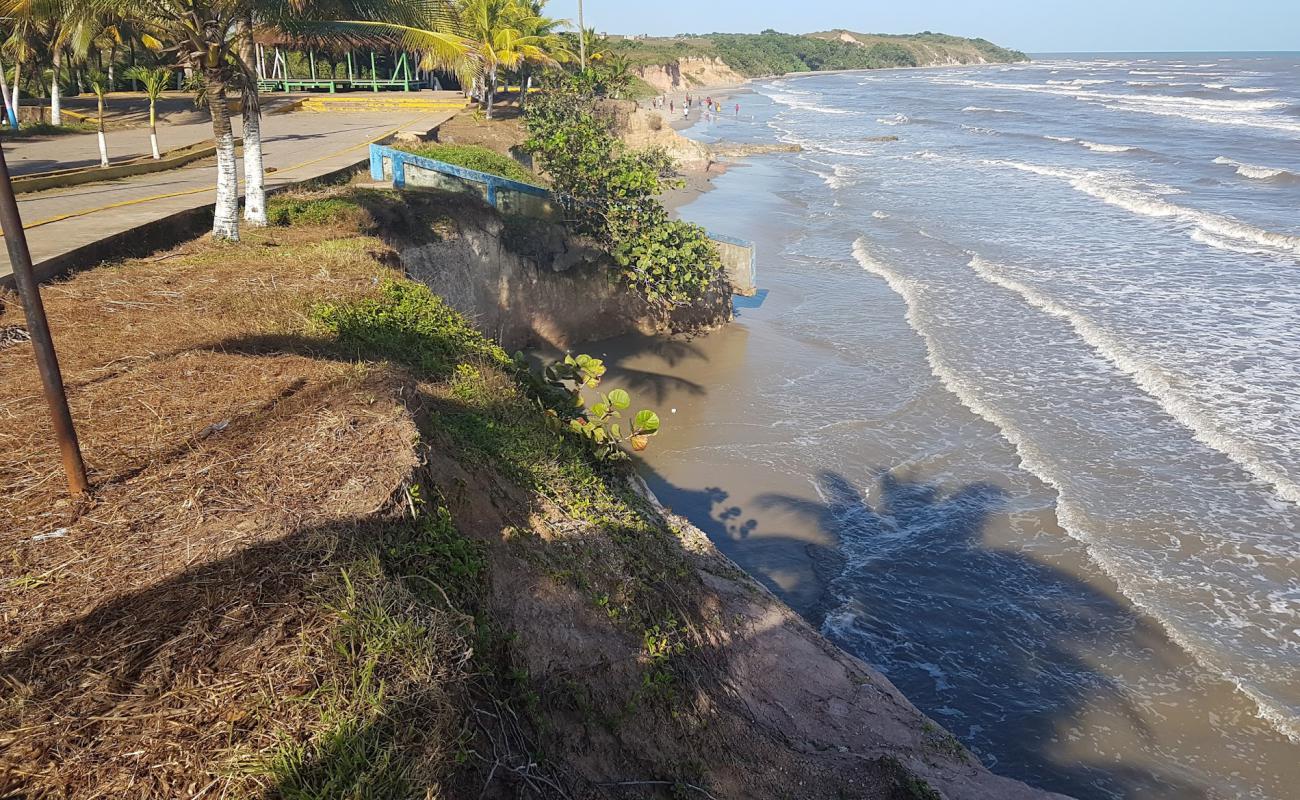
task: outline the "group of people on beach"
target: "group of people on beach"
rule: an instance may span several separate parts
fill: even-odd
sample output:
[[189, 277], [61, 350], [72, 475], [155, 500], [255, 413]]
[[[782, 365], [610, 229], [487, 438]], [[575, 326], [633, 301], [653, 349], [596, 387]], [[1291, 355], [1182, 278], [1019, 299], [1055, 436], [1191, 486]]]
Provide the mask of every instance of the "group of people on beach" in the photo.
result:
[[[716, 101], [710, 96], [703, 99], [687, 94], [681, 106], [683, 118], [688, 118], [692, 107], [697, 107], [702, 111], [712, 112], [719, 115], [723, 113], [723, 105], [721, 101]], [[669, 95], [660, 95], [652, 100], [652, 107], [661, 109], [666, 106], [671, 114], [676, 114], [676, 101]], [[735, 103], [734, 108], [734, 115], [739, 118], [740, 108], [740, 103]]]

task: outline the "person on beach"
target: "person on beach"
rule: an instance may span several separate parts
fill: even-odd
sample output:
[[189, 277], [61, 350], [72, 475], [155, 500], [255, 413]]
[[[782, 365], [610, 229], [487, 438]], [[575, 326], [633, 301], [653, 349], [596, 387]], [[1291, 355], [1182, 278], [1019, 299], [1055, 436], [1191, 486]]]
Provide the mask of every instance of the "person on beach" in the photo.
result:
[[736, 103], [738, 104], [735, 104], [735, 114], [738, 119], [740, 108], [740, 104]]
[[670, 114], [675, 112], [675, 107], [674, 102], [670, 100], [669, 102], [669, 106]]
[[683, 109], [683, 117], [684, 119], [689, 118], [689, 106], [684, 106]]

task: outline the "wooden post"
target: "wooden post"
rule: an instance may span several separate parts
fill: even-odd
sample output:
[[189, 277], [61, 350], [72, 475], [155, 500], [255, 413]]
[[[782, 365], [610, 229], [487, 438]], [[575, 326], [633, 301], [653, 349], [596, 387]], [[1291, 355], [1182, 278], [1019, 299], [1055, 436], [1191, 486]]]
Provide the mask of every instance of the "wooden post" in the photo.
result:
[[355, 81], [353, 62], [353, 53], [349, 50], [346, 55], [347, 56], [348, 78], [350, 84]]
[[315, 60], [314, 55], [314, 51], [309, 51], [309, 57], [311, 77], [313, 81], [317, 80], [317, 72]]
[[378, 92], [377, 72], [375, 52], [372, 50], [370, 54], [372, 86], [372, 92]]
[[27, 242], [6, 162], [0, 148], [0, 227], [3, 231], [15, 282], [27, 321], [27, 329], [33, 348], [46, 400], [50, 410], [55, 435], [70, 493], [76, 496], [88, 491], [88, 481], [57, 358], [33, 267]]

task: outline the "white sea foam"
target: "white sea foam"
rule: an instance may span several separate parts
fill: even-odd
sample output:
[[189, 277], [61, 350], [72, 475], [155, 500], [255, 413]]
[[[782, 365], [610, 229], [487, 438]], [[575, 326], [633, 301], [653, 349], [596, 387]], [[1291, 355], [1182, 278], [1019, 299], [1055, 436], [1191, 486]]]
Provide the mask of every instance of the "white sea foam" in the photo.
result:
[[1270, 254], [1268, 250], [1258, 247], [1236, 244], [1208, 233], [1201, 229], [1196, 229], [1190, 235], [1192, 239], [1197, 242], [1219, 250], [1241, 254], [1258, 255]]
[[1220, 660], [1169, 622], [1169, 615], [1163, 612], [1157, 599], [1140, 590], [1109, 549], [1107, 540], [1095, 538], [1087, 526], [1087, 515], [1076, 504], [1064, 481], [1051, 466], [1051, 461], [1013, 422], [984, 400], [977, 386], [948, 364], [939, 342], [920, 318], [920, 307], [926, 286], [916, 280], [901, 274], [874, 256], [867, 247], [865, 238], [859, 237], [853, 245], [853, 255], [864, 270], [882, 279], [905, 302], [907, 323], [926, 343], [927, 361], [933, 374], [966, 407], [996, 427], [1004, 438], [1014, 447], [1024, 468], [1038, 477], [1057, 493], [1057, 519], [1065, 532], [1086, 546], [1093, 561], [1119, 585], [1121, 591], [1135, 604], [1160, 621], [1171, 639], [1194, 658], [1228, 678], [1255, 703], [1260, 716], [1293, 741], [1300, 743], [1300, 725], [1274, 702], [1233, 674], [1231, 669], [1220, 664]]
[[847, 114], [852, 112], [845, 109], [824, 106], [814, 101], [803, 99], [807, 97], [813, 97], [811, 93], [799, 92], [774, 92], [769, 95], [773, 101], [793, 109], [826, 114]]
[[1011, 114], [1022, 113], [1017, 111], [992, 107], [971, 106], [967, 106], [962, 109], [963, 112], [980, 113], [996, 113]]
[[1077, 140], [1073, 137], [1069, 137], [1049, 135], [1044, 135], [1043, 138], [1059, 142], [1074, 142]]
[[965, 86], [977, 88], [1058, 95], [1086, 102], [1096, 102], [1115, 110], [1179, 117], [1189, 120], [1217, 124], [1248, 126], [1295, 132], [1300, 132], [1300, 122], [1265, 113], [1289, 107], [1287, 101], [1266, 99], [1228, 99], [1156, 94], [1121, 94], [1055, 85], [1002, 83], [987, 80], [939, 78], [934, 83]]
[[1128, 375], [1172, 417], [1191, 431], [1199, 441], [1228, 457], [1258, 478], [1273, 485], [1282, 497], [1300, 504], [1300, 487], [1280, 471], [1260, 459], [1248, 440], [1241, 439], [1226, 431], [1214, 415], [1213, 410], [1198, 406], [1195, 396], [1179, 391], [1163, 369], [1140, 359], [1118, 338], [1097, 326], [1081, 314], [1067, 308], [1038, 291], [1005, 275], [1005, 270], [974, 254], [968, 265], [984, 280], [1019, 294], [1033, 306], [1049, 314], [1066, 319], [1083, 340], [1122, 372]]
[[887, 117], [877, 118], [876, 122], [886, 125], [902, 125], [910, 122], [910, 118], [906, 114], [897, 113]]
[[1244, 163], [1221, 156], [1214, 159], [1212, 163], [1236, 167], [1236, 173], [1244, 177], [1259, 180], [1269, 180], [1279, 178], [1289, 178], [1300, 179], [1300, 176], [1285, 169], [1253, 165]]
[[[1049, 167], [1008, 160], [984, 160], [982, 164], [1004, 167], [1065, 181], [1078, 191], [1135, 214], [1155, 218], [1172, 219], [1218, 237], [1242, 243], [1259, 245], [1294, 256], [1300, 254], [1300, 237], [1263, 229], [1227, 216], [1181, 206], [1139, 189], [1130, 182], [1102, 173]], [[1300, 503], [1300, 487], [1292, 487], [1288, 498]]]
[[1119, 153], [1135, 151], [1140, 148], [1132, 146], [1116, 145], [1092, 142], [1085, 140], [1078, 142], [1083, 146], [1093, 151], [1107, 153]]
[[879, 210], [874, 210], [871, 215], [873, 218], [882, 220], [890, 218], [890, 215], [886, 212]]
[[1276, 89], [1265, 87], [1228, 87], [1230, 91], [1238, 93], [1253, 94], [1267, 93], [1276, 91]]

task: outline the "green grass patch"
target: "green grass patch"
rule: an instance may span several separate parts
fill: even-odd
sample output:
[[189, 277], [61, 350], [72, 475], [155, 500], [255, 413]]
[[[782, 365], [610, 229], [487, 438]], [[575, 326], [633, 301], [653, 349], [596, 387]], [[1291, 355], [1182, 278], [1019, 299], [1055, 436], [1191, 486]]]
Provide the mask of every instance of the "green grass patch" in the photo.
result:
[[307, 198], [289, 195], [272, 196], [267, 205], [267, 213], [269, 224], [279, 226], [302, 225], [330, 225], [350, 222], [356, 219], [362, 208], [356, 197], [347, 195], [321, 198]]
[[315, 321], [337, 336], [338, 342], [352, 358], [364, 361], [390, 361], [412, 368], [422, 379], [446, 378], [460, 362], [471, 359], [508, 366], [511, 362], [502, 350], [471, 327], [467, 320], [426, 287], [411, 281], [387, 281], [381, 285], [378, 294], [350, 304], [321, 304], [311, 313]]
[[499, 176], [531, 185], [537, 185], [539, 178], [511, 158], [482, 146], [430, 143], [417, 145], [399, 146], [395, 149], [462, 167]]
[[637, 100], [655, 97], [659, 95], [660, 91], [644, 80], [636, 76], [632, 76], [626, 91], [626, 96], [631, 99]]
[[308, 642], [311, 661], [330, 665], [327, 681], [298, 699], [308, 707], [320, 709], [310, 739], [288, 739], [243, 767], [265, 790], [264, 797], [288, 800], [397, 800], [423, 794], [423, 787], [437, 785], [462, 761], [469, 736], [464, 724], [464, 703], [478, 634], [473, 615], [480, 607], [486, 586], [487, 559], [482, 545], [458, 534], [445, 507], [426, 504], [419, 486], [411, 486], [406, 498], [415, 518], [394, 521], [342, 545], [333, 562], [341, 565], [323, 585], [320, 600], [335, 620], [327, 638]]

